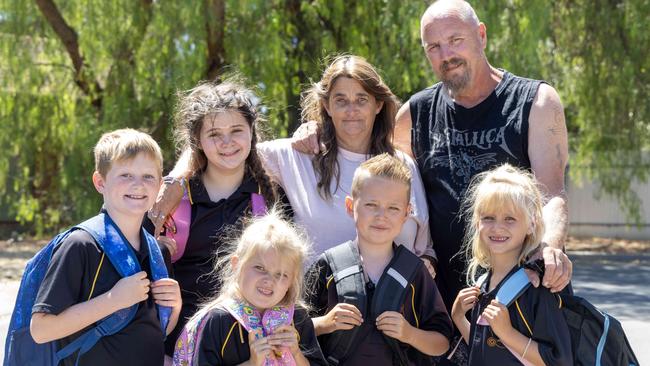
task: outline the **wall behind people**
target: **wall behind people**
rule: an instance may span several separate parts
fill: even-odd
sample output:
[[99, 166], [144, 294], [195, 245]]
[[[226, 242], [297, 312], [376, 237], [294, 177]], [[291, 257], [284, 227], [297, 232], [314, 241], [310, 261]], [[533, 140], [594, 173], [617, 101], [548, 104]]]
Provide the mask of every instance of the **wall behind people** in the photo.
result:
[[[139, 127], [151, 133], [161, 144], [169, 161], [173, 161], [170, 118], [176, 91], [186, 89], [203, 79], [211, 79], [235, 68], [256, 84], [276, 136], [286, 136], [299, 122], [299, 91], [311, 80], [318, 80], [324, 56], [345, 51], [364, 56], [381, 70], [392, 90], [403, 99], [434, 81], [421, 51], [419, 36], [419, 17], [427, 6], [426, 2], [366, 1], [261, 1], [208, 0], [187, 2], [58, 0], [24, 1], [0, 0], [0, 144], [0, 201], [9, 207], [9, 215], [38, 231], [54, 230], [90, 214], [98, 202], [81, 179], [93, 166], [85, 154], [102, 132], [119, 127]], [[644, 178], [650, 169], [647, 159], [639, 154], [650, 142], [650, 104], [646, 103], [650, 92], [650, 34], [643, 31], [650, 11], [647, 1], [633, 0], [609, 3], [573, 1], [535, 2], [492, 0], [473, 3], [480, 18], [490, 25], [488, 54], [493, 62], [513, 72], [545, 79], [558, 88], [564, 102], [576, 166], [593, 162], [626, 164], [634, 161], [635, 169], [624, 178]], [[588, 173], [608, 192], [613, 192], [628, 206], [635, 204], [634, 195], [619, 177], [593, 170]]]

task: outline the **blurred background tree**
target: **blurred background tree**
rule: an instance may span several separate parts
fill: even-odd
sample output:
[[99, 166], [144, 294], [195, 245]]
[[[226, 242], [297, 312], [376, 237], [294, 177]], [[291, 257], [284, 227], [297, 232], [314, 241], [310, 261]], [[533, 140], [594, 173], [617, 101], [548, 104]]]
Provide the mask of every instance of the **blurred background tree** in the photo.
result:
[[[175, 153], [170, 133], [176, 91], [188, 89], [201, 80], [214, 79], [233, 71], [242, 73], [259, 92], [274, 135], [287, 137], [300, 122], [299, 93], [312, 81], [317, 80], [328, 57], [342, 52], [362, 55], [379, 68], [387, 83], [405, 101], [412, 93], [436, 81], [420, 47], [419, 19], [428, 1], [345, 0], [200, 0], [183, 2], [144, 0], [0, 0], [0, 167], [0, 218], [25, 223], [37, 233], [54, 231], [96, 212], [101, 201], [89, 181], [93, 169], [92, 146], [103, 132], [128, 126], [151, 132], [164, 149], [167, 169], [173, 164]], [[565, 103], [572, 155], [572, 176], [597, 180], [603, 193], [616, 196], [632, 221], [639, 219], [638, 198], [629, 186], [633, 180], [647, 181], [650, 138], [650, 35], [646, 30], [650, 20], [650, 0], [559, 0], [555, 1], [489, 0], [474, 4], [479, 16], [488, 26], [488, 56], [492, 64], [523, 76], [545, 79], [557, 88]], [[607, 169], [616, 166], [628, 166], [625, 170]]]

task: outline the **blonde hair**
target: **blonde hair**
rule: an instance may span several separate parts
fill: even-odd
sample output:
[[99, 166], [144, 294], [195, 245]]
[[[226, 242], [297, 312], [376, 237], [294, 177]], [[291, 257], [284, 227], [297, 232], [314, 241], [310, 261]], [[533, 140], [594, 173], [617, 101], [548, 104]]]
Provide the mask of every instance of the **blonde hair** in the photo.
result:
[[471, 285], [476, 284], [478, 269], [491, 270], [491, 261], [489, 249], [481, 242], [478, 228], [480, 219], [483, 213], [490, 210], [507, 208], [523, 214], [526, 220], [526, 225], [531, 227], [531, 231], [525, 238], [518, 259], [520, 264], [539, 246], [544, 230], [542, 211], [543, 204], [541, 191], [535, 178], [531, 173], [514, 167], [509, 164], [505, 164], [474, 177], [467, 192], [466, 198], [465, 213], [469, 217], [465, 239], [465, 254], [469, 260], [466, 276], [467, 283]]
[[368, 155], [376, 155], [382, 153], [394, 154], [395, 150], [392, 142], [395, 123], [395, 116], [400, 105], [399, 101], [382, 79], [378, 72], [368, 61], [361, 57], [351, 55], [336, 56], [324, 71], [320, 81], [312, 84], [312, 86], [302, 94], [301, 105], [302, 110], [301, 117], [303, 121], [316, 121], [319, 127], [321, 141], [326, 148], [313, 158], [312, 165], [319, 178], [317, 188], [320, 196], [325, 200], [330, 200], [334, 192], [330, 192], [332, 179], [336, 179], [337, 185], [340, 179], [337, 158], [338, 146], [334, 124], [325, 107], [333, 87], [338, 79], [343, 77], [355, 80], [362, 86], [364, 90], [374, 97], [378, 103], [383, 101], [383, 106], [375, 118], [372, 130]]
[[103, 134], [97, 143], [94, 148], [95, 166], [95, 170], [100, 173], [102, 177], [106, 177], [111, 167], [113, 162], [127, 160], [135, 158], [140, 153], [145, 153], [154, 160], [158, 166], [159, 176], [162, 175], [162, 171], [163, 157], [159, 146], [155, 140], [148, 134], [134, 129], [127, 128], [116, 130]]
[[383, 153], [367, 160], [361, 164], [355, 171], [351, 189], [352, 197], [358, 197], [360, 191], [363, 187], [364, 181], [371, 177], [379, 177], [389, 179], [389, 180], [405, 184], [408, 188], [406, 197], [408, 202], [410, 200], [411, 178], [412, 174], [407, 165], [400, 159], [387, 153]]
[[[237, 299], [244, 300], [238, 282], [242, 270], [250, 260], [271, 250], [281, 255], [284, 261], [290, 263], [293, 270], [293, 278], [287, 292], [278, 305], [304, 304], [302, 300], [304, 296], [304, 264], [310, 253], [305, 235], [295, 226], [282, 218], [280, 208], [274, 207], [264, 216], [251, 218], [240, 236], [229, 244], [231, 247], [228, 255], [219, 258], [214, 268], [222, 287], [216, 297], [204, 303], [190, 321], [200, 318], [227, 299]], [[238, 258], [237, 266], [233, 266], [231, 262], [234, 255]]]

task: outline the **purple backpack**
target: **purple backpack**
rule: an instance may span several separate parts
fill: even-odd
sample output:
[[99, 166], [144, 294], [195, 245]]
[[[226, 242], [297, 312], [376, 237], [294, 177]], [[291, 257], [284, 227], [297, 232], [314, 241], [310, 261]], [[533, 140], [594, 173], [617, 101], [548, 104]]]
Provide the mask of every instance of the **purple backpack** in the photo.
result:
[[[293, 320], [294, 306], [285, 307], [277, 306], [266, 310], [262, 317], [257, 310], [245, 303], [238, 302], [234, 300], [228, 300], [218, 306], [229, 312], [236, 320], [241, 325], [249, 332], [260, 329], [262, 332], [262, 336], [269, 336], [277, 327], [285, 324], [290, 325]], [[191, 366], [196, 364], [198, 354], [197, 349], [200, 338], [208, 318], [206, 312], [202, 317], [192, 319], [186, 325], [176, 341], [173, 359], [173, 366]], [[265, 362], [265, 366], [295, 366], [295, 361], [289, 350], [283, 350], [275, 354], [275, 359], [267, 358]]]

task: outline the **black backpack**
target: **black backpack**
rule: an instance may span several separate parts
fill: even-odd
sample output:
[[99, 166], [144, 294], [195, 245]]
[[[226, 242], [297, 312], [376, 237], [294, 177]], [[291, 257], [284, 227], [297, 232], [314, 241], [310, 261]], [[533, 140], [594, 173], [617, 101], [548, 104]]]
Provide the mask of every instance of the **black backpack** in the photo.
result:
[[[619, 321], [613, 317], [595, 307], [586, 300], [578, 296], [567, 294], [562, 294], [558, 296], [562, 311], [568, 325], [571, 341], [571, 346], [573, 354], [573, 364], [579, 366], [585, 365], [630, 366], [638, 366], [639, 362], [635, 356]], [[531, 285], [522, 267], [514, 274], [506, 280], [497, 293], [497, 300], [503, 304], [508, 306]], [[524, 266], [535, 270], [543, 277], [543, 261]]]
[[[360, 311], [365, 319], [368, 312], [375, 318], [385, 311], [400, 311], [408, 291], [408, 287], [423, 264], [421, 260], [404, 246], [398, 246], [392, 259], [379, 280], [372, 299], [372, 307], [368, 309], [363, 271], [357, 246], [350, 241], [325, 251], [326, 260], [332, 271], [339, 303], [347, 303], [355, 305]], [[357, 336], [360, 327], [355, 327], [350, 330], [339, 330], [331, 334], [323, 350], [330, 365], [337, 366], [341, 360], [345, 359], [359, 340]], [[408, 366], [408, 358], [404, 349], [396, 339], [384, 335], [384, 339], [391, 349], [395, 357], [395, 362], [402, 366]]]

